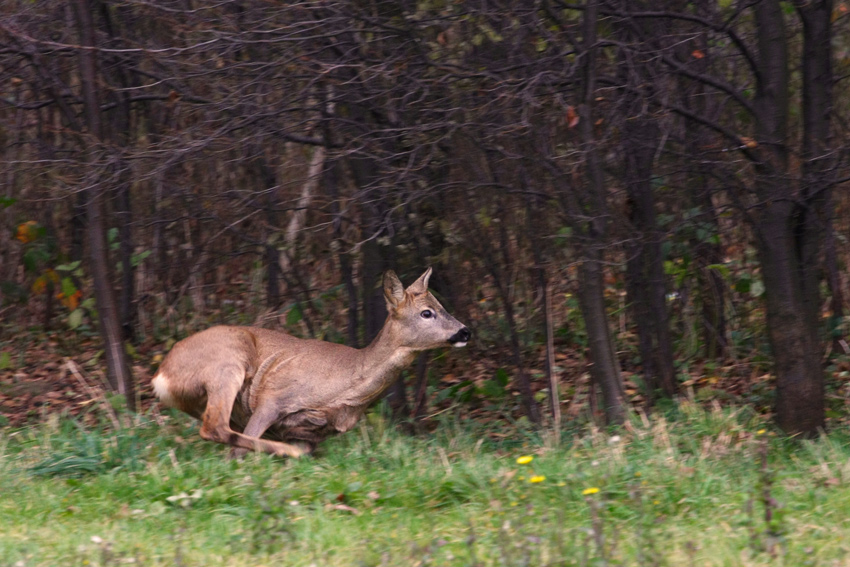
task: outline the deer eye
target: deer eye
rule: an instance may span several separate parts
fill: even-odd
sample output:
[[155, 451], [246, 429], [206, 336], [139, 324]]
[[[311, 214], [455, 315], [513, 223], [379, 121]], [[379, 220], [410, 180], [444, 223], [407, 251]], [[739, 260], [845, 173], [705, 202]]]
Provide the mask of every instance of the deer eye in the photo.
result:
[[425, 318], [426, 319], [432, 318], [435, 314], [429, 309], [425, 309], [420, 313], [421, 317]]

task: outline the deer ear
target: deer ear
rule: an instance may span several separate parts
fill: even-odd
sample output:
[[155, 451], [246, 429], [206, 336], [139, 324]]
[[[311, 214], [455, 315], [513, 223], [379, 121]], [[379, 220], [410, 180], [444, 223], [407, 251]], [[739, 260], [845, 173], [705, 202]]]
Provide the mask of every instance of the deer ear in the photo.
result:
[[428, 290], [428, 283], [433, 269], [429, 267], [418, 279], [407, 288], [407, 292], [413, 295], [420, 295], [426, 293]]
[[400, 280], [392, 270], [387, 270], [384, 275], [383, 282], [384, 292], [388, 310], [396, 307], [404, 298], [404, 289]]

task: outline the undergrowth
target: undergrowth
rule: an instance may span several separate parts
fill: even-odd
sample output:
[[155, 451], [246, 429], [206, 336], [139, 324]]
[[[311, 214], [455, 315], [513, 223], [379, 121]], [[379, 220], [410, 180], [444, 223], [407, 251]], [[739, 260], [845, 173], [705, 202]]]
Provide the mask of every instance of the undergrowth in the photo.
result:
[[44, 424], [0, 432], [0, 566], [93, 565], [338, 565], [579, 566], [604, 565], [844, 565], [850, 563], [850, 452], [844, 432], [835, 432], [811, 442], [775, 436], [756, 415], [734, 410], [706, 410], [686, 402], [664, 417], [635, 416], [619, 430], [603, 431], [590, 427], [563, 432], [561, 446], [552, 446], [551, 436], [520, 428], [499, 430], [445, 416], [435, 434], [427, 439], [401, 435], [376, 412], [360, 428], [324, 443], [315, 457], [289, 461], [253, 454], [241, 461], [226, 461], [227, 448], [200, 440], [195, 422], [178, 415], [122, 416], [123, 424], [86, 427], [70, 419], [53, 418]]

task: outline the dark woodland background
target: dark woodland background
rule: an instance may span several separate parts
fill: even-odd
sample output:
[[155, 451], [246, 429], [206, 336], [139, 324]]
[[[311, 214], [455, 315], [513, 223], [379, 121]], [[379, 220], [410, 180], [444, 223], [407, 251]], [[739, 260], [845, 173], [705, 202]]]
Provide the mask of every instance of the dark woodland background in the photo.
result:
[[832, 0], [765, 0], [411, 1], [232, 2], [71, 0], [5, 1], [0, 19], [0, 406], [12, 424], [63, 406], [79, 410], [73, 392], [54, 386], [81, 377], [76, 359], [133, 407], [149, 400], [148, 376], [174, 340], [216, 323], [256, 324], [357, 346], [366, 345], [384, 322], [380, 274], [391, 267], [408, 283], [433, 265], [432, 288], [451, 312], [474, 329], [475, 339], [467, 351], [426, 355], [391, 392], [389, 404], [397, 416], [423, 419], [441, 403], [474, 414], [496, 406], [511, 416], [556, 424], [581, 416], [618, 423], [631, 405], [649, 410], [681, 394], [712, 402], [749, 404], [774, 416], [785, 432], [809, 435], [848, 417], [850, 354], [845, 306], [850, 229], [847, 163], [850, 5]]

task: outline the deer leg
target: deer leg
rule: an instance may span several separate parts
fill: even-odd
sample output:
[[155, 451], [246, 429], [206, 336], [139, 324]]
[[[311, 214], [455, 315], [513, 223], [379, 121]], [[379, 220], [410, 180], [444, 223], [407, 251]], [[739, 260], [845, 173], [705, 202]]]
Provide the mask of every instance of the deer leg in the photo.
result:
[[[202, 425], [199, 433], [204, 439], [230, 445], [235, 448], [249, 450], [260, 451], [278, 456], [299, 457], [305, 453], [303, 448], [285, 443], [262, 439], [257, 436], [252, 436], [245, 433], [239, 433], [233, 430], [229, 424], [231, 411], [236, 398], [241, 387], [242, 381], [240, 374], [244, 374], [244, 370], [235, 367], [221, 368], [217, 381], [206, 384], [207, 400], [207, 405], [202, 417]], [[271, 422], [262, 429], [264, 430]]]
[[[261, 438], [267, 429], [279, 418], [280, 414], [279, 409], [273, 404], [266, 404], [255, 409], [243, 432], [244, 435], [254, 438]], [[247, 453], [248, 449], [242, 447], [234, 446], [231, 450], [230, 459], [240, 459]], [[292, 445], [304, 454], [312, 452], [313, 447], [306, 444], [296, 443]], [[271, 441], [267, 440], [262, 441], [289, 445], [290, 444]]]

